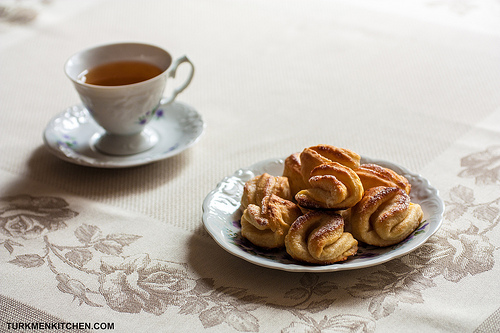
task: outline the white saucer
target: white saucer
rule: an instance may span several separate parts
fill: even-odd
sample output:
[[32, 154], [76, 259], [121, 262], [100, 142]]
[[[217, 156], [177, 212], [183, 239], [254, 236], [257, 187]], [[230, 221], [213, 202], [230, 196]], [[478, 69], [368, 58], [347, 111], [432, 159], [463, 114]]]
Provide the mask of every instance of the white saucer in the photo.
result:
[[197, 142], [204, 130], [205, 125], [199, 113], [193, 107], [177, 102], [165, 105], [162, 101], [155, 117], [147, 126], [155, 130], [160, 136], [159, 141], [153, 148], [138, 154], [123, 156], [115, 156], [103, 154], [94, 147], [95, 141], [104, 131], [93, 119], [83, 105], [77, 105], [70, 107], [52, 119], [47, 126], [44, 133], [44, 143], [52, 154], [66, 161], [86, 166], [105, 168], [121, 168], [142, 165], [157, 161], [176, 155]]

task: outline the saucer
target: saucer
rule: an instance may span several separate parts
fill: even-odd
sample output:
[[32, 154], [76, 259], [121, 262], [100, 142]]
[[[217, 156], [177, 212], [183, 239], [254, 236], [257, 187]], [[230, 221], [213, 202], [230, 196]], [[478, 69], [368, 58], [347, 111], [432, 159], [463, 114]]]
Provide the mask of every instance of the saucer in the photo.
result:
[[96, 149], [95, 142], [105, 131], [95, 122], [83, 105], [77, 105], [70, 107], [52, 119], [47, 126], [44, 133], [44, 143], [52, 154], [68, 162], [86, 166], [104, 168], [121, 168], [142, 165], [165, 159], [178, 154], [197, 142], [204, 130], [205, 125], [199, 113], [191, 106], [178, 102], [167, 104], [162, 100], [155, 116], [147, 126], [159, 133], [159, 141], [154, 147], [144, 152], [132, 155], [120, 156], [107, 155]]

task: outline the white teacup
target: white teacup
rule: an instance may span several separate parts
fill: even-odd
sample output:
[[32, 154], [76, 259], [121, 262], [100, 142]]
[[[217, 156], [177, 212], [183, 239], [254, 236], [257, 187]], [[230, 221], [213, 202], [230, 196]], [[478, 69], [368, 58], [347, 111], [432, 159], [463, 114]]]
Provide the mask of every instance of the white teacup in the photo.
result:
[[[99, 46], [79, 52], [68, 59], [65, 65], [65, 73], [72, 81], [84, 105], [97, 123], [106, 131], [96, 142], [96, 146], [101, 152], [113, 155], [128, 155], [143, 152], [153, 147], [159, 141], [159, 134], [145, 125], [153, 118], [162, 98], [166, 86], [167, 78], [174, 77], [178, 66], [183, 63], [188, 63], [191, 69], [184, 83], [174, 90], [167, 103], [173, 101], [177, 95], [185, 89], [191, 81], [194, 73], [194, 66], [186, 56], [181, 57], [174, 61], [168, 52], [156, 46], [138, 43], [120, 43]], [[104, 83], [94, 80], [99, 77], [104, 78], [106, 72], [114, 71], [108, 64], [115, 63], [120, 69], [112, 74], [124, 74], [125, 65], [134, 67], [136, 71], [142, 75], [145, 71], [140, 68], [137, 62], [153, 65], [157, 68], [159, 74], [152, 77], [137, 78], [133, 81], [110, 82]]]

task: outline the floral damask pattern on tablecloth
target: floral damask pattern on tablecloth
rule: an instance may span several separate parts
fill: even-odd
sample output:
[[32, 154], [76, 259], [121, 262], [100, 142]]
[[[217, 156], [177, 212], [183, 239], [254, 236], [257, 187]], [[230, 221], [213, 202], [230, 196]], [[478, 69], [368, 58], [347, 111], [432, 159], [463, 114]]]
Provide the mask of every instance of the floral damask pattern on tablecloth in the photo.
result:
[[[0, 199], [0, 232], [12, 239], [18, 238], [27, 239], [38, 237], [49, 232], [53, 232], [66, 227], [65, 221], [79, 214], [68, 208], [68, 204], [64, 199], [53, 197], [34, 197], [27, 195], [18, 195], [20, 196], [4, 197]], [[8, 242], [3, 245], [7, 246]], [[11, 253], [12, 249], [8, 248]]]
[[[161, 317], [168, 309], [175, 308], [178, 314], [195, 318], [206, 328], [224, 325], [240, 332], [257, 332], [265, 330], [257, 314], [261, 310], [287, 312], [289, 316], [288, 324], [281, 328], [283, 332], [342, 330], [374, 332], [378, 320], [393, 315], [402, 304], [425, 303], [424, 291], [436, 287], [434, 279], [441, 276], [449, 283], [456, 283], [492, 269], [496, 264], [494, 255], [500, 246], [490, 235], [500, 222], [500, 195], [486, 202], [479, 201], [474, 192], [481, 186], [500, 186], [499, 166], [500, 154], [498, 147], [489, 147], [484, 151], [466, 156], [460, 161], [462, 169], [458, 174], [458, 180], [463, 177], [474, 177], [475, 186], [456, 185], [447, 192], [445, 219], [442, 229], [420, 248], [407, 255], [367, 270], [370, 274], [352, 273], [350, 280], [334, 281], [320, 274], [297, 275], [297, 280], [288, 282], [289, 289], [280, 295], [264, 295], [252, 287], [236, 286], [222, 276], [199, 276], [192, 272], [188, 264], [153, 258], [147, 252], [123, 256], [126, 247], [133, 251], [135, 242], [144, 236], [137, 234], [116, 233], [104, 234], [98, 225], [84, 224], [74, 226], [73, 239], [64, 245], [52, 240], [52, 234], [67, 227], [66, 222], [79, 215], [63, 198], [23, 195], [0, 198], [0, 220], [1, 242], [8, 253], [7, 263], [29, 269], [48, 269], [53, 274], [60, 292], [71, 295], [67, 302], [77, 301], [79, 305], [104, 308], [123, 313], [150, 313]], [[359, 300], [366, 308], [366, 316], [335, 312], [335, 303], [345, 297]], [[25, 249], [26, 242], [37, 238], [43, 241], [43, 249]]]

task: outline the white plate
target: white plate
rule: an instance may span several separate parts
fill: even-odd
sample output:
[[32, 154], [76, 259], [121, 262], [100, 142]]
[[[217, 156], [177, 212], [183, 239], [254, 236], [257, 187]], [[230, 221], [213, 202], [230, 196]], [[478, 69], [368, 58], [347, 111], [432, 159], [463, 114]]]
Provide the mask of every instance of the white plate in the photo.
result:
[[120, 168], [136, 166], [155, 162], [176, 155], [196, 143], [204, 131], [205, 125], [199, 113], [193, 107], [177, 102], [166, 104], [162, 101], [155, 116], [147, 126], [157, 131], [160, 137], [159, 142], [152, 148], [142, 153], [125, 156], [114, 156], [101, 153], [94, 145], [95, 141], [104, 131], [93, 119], [83, 105], [77, 105], [70, 107], [52, 119], [47, 126], [44, 133], [44, 143], [52, 154], [66, 161], [86, 166], [105, 168]]
[[203, 222], [206, 229], [216, 242], [231, 254], [257, 265], [279, 270], [295, 272], [327, 272], [357, 269], [378, 265], [409, 253], [425, 243], [441, 226], [444, 209], [444, 204], [438, 194], [438, 190], [430, 185], [426, 179], [419, 175], [412, 173], [406, 169], [390, 162], [362, 157], [362, 163], [374, 163], [389, 168], [406, 177], [412, 185], [411, 194], [412, 201], [421, 205], [424, 213], [424, 219], [420, 226], [406, 239], [400, 243], [389, 247], [381, 248], [372, 246], [360, 245], [357, 254], [346, 261], [322, 266], [303, 264], [292, 259], [284, 249], [274, 250], [264, 250], [255, 246], [245, 239], [241, 237], [239, 220], [241, 216], [240, 202], [245, 182], [252, 178], [265, 172], [275, 176], [282, 176], [284, 159], [274, 159], [262, 161], [247, 168], [238, 170], [231, 176], [224, 178], [213, 191], [208, 194], [203, 203]]

